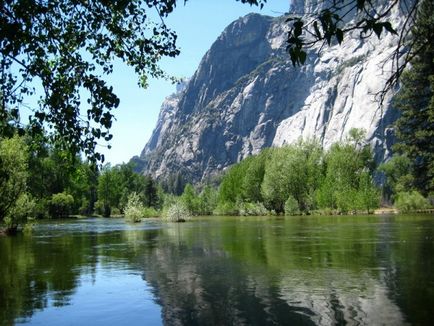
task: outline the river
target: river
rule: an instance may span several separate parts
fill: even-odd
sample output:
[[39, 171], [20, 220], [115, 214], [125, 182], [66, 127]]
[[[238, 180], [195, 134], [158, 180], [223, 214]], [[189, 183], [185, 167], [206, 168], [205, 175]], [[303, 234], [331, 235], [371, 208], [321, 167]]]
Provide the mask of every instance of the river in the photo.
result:
[[212, 325], [430, 325], [434, 319], [434, 215], [400, 216], [298, 217], [217, 217], [195, 218], [190, 222], [176, 224], [150, 220], [131, 225], [120, 219], [91, 218], [37, 223], [31, 235], [23, 234], [13, 237], [0, 237], [0, 325], [9, 325]]

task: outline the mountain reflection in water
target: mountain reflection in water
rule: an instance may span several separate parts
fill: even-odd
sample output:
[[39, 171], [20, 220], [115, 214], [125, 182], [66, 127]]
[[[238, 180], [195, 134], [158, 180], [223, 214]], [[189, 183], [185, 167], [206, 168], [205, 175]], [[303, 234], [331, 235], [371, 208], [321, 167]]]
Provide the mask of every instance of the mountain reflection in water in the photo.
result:
[[47, 325], [87, 323], [91, 319], [93, 325], [119, 324], [216, 325], [254, 325], [275, 324], [286, 325], [383, 324], [388, 325], [429, 324], [434, 316], [434, 277], [432, 272], [434, 223], [432, 216], [412, 216], [376, 217], [228, 218], [199, 218], [192, 222], [180, 224], [166, 224], [151, 220], [131, 226], [118, 219], [92, 219], [38, 224], [32, 236], [0, 237], [0, 325], [23, 323]]

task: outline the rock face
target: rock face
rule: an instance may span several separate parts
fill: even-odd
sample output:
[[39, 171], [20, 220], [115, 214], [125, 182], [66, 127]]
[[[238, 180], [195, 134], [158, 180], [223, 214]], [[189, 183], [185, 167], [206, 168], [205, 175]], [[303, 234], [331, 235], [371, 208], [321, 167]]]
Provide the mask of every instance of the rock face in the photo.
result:
[[[366, 130], [367, 140], [371, 143], [378, 162], [388, 156], [393, 140], [392, 132], [388, 127], [397, 117], [397, 112], [391, 106], [391, 93], [381, 108], [376, 100], [376, 94], [382, 90], [391, 70], [390, 56], [395, 49], [397, 37], [385, 33], [379, 41], [375, 36], [362, 40], [356, 34], [353, 38], [348, 35], [341, 46], [335, 45], [318, 53], [319, 48], [312, 48], [308, 54], [307, 64], [300, 68], [293, 67], [285, 50], [286, 29], [283, 17], [273, 18], [255, 14], [250, 14], [235, 21], [227, 27], [205, 55], [192, 78], [179, 86], [177, 93], [170, 96], [163, 103], [157, 125], [149, 141], [139, 157], [134, 158], [143, 172], [158, 178], [163, 178], [179, 172], [189, 181], [196, 182], [203, 180], [250, 155], [257, 153], [264, 147], [279, 146], [295, 142], [301, 138], [317, 138], [326, 149], [333, 143], [344, 140], [351, 128], [362, 128]], [[294, 1], [294, 12], [306, 6], [306, 12], [315, 8], [316, 1]], [[390, 18], [398, 28], [402, 18], [400, 12], [392, 12]]]

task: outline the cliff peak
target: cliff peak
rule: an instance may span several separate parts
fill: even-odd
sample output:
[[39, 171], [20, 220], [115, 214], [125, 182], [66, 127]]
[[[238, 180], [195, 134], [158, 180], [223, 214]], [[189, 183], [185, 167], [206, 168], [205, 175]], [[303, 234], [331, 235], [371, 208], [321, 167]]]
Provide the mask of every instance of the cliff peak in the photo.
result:
[[[190, 80], [181, 87], [180, 92], [167, 98], [162, 107], [157, 125], [149, 141], [142, 152], [140, 162], [144, 172], [160, 179], [180, 171], [186, 179], [192, 182], [201, 181], [248, 156], [257, 153], [265, 147], [280, 146], [294, 142], [301, 138], [316, 138], [326, 147], [345, 138], [351, 128], [364, 128], [367, 132], [367, 140], [371, 142], [378, 161], [387, 156], [393, 141], [392, 133], [387, 127], [396, 117], [397, 113], [391, 108], [389, 95], [381, 109], [376, 101], [375, 94], [381, 90], [388, 76], [379, 67], [387, 63], [397, 41], [388, 34], [379, 41], [375, 39], [363, 40], [358, 38], [350, 39], [341, 46], [332, 46], [319, 56], [315, 47], [309, 52], [306, 65], [300, 68], [293, 67], [285, 50], [286, 31], [281, 18], [274, 18], [252, 13], [236, 20], [227, 27], [204, 56], [197, 70]], [[316, 5], [317, 1], [293, 1], [293, 9]], [[401, 17], [395, 16], [398, 23]]]

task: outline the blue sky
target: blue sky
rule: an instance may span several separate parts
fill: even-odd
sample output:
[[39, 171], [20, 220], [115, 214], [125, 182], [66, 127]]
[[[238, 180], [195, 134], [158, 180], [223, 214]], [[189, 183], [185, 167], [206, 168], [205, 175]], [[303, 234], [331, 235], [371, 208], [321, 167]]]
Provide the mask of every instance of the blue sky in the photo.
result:
[[[289, 10], [289, 0], [269, 0], [262, 10], [233, 0], [189, 0], [185, 6], [181, 2], [175, 10], [166, 21], [167, 25], [176, 31], [178, 35], [178, 42], [181, 52], [179, 56], [173, 59], [163, 59], [160, 66], [168, 73], [177, 77], [188, 77], [192, 76], [203, 56], [227, 25], [238, 18], [252, 12], [257, 12], [267, 15], [278, 16]], [[142, 89], [137, 86], [137, 77], [132, 69], [123, 64], [116, 64], [114, 73], [108, 79], [121, 101], [118, 109], [114, 112], [116, 119], [111, 130], [115, 138], [110, 143], [112, 147], [110, 150], [104, 146], [100, 146], [98, 150], [105, 155], [105, 162], [113, 164], [128, 162], [131, 157], [139, 154], [147, 142], [156, 124], [160, 107], [165, 97], [174, 92], [175, 86], [163, 80], [150, 80], [148, 89]]]

